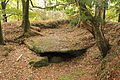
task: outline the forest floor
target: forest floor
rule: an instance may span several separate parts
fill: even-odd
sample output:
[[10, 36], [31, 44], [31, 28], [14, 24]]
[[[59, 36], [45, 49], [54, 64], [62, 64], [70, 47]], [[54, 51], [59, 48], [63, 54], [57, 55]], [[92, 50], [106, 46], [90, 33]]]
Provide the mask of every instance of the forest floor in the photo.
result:
[[[23, 32], [21, 27], [20, 26], [21, 23], [19, 22], [10, 22], [6, 23], [3, 23], [2, 25], [6, 41], [6, 45], [0, 45], [0, 80], [120, 80], [120, 23], [111, 22], [107, 22], [104, 28], [105, 37], [109, 40], [109, 42], [111, 45], [111, 50], [110, 50], [108, 55], [102, 61], [99, 57], [100, 53], [98, 49], [94, 39], [92, 35], [86, 30], [82, 28], [78, 28], [68, 23], [59, 24], [57, 27], [58, 28], [46, 28], [40, 27], [33, 25], [31, 31], [31, 35], [29, 35], [26, 37], [15, 40], [17, 41], [12, 41], [14, 38], [19, 36], [22, 35]], [[31, 59], [37, 59], [41, 58], [40, 56], [36, 55], [36, 53], [28, 49], [28, 48], [24, 43], [24, 42], [28, 37], [32, 37], [36, 35], [32, 35], [33, 33], [37, 33], [37, 35], [47, 37], [47, 36], [55, 34], [59, 36], [60, 34], [62, 35], [66, 35], [72, 38], [76, 41], [75, 39], [79, 40], [77, 44], [74, 44], [74, 46], [82, 46], [87, 45], [91, 46], [87, 49], [87, 52], [82, 55], [75, 58], [69, 61], [65, 61], [60, 63], [50, 63], [50, 65], [48, 66], [37, 68], [32, 67], [29, 63]], [[32, 24], [35, 24], [42, 23], [46, 25], [54, 22], [45, 21], [47, 22], [32, 22]], [[82, 45], [79, 44], [83, 43], [82, 44]]]

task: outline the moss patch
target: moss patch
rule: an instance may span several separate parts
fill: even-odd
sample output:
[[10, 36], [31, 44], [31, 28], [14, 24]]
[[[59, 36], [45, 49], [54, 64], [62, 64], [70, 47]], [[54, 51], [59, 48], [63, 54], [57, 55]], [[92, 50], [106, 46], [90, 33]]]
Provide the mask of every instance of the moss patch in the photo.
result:
[[48, 60], [48, 58], [43, 58], [45, 59], [34, 61], [30, 61], [29, 64], [36, 68], [43, 67], [44, 66], [48, 66], [49, 65]]
[[75, 78], [75, 76], [73, 75], [67, 74], [69, 75], [65, 75], [61, 76], [59, 80], [74, 80]]
[[70, 49], [72, 48], [65, 48], [65, 45], [66, 47], [69, 43], [69, 40], [68, 42], [59, 40], [60, 39], [56, 39], [52, 38], [53, 39], [49, 38], [44, 38], [36, 37], [38, 38], [27, 39], [29, 40], [25, 41], [25, 43], [29, 48], [30, 49], [36, 52], [37, 53], [51, 52], [64, 52], [72, 50]]

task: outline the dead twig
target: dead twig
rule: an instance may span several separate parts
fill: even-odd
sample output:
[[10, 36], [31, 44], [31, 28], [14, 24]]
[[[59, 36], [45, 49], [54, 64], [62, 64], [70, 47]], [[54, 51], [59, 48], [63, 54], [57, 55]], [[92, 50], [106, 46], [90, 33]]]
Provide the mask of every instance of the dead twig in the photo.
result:
[[22, 53], [17, 59], [16, 61], [19, 61], [22, 56], [24, 55]]

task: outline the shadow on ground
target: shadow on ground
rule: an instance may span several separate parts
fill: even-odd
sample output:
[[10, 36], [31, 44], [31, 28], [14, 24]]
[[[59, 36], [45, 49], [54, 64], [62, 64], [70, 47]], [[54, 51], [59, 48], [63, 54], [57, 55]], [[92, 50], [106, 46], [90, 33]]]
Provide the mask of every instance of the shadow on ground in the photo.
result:
[[[87, 48], [86, 49], [80, 49], [80, 50], [70, 50], [70, 51], [66, 51], [66, 52], [44, 52], [44, 53], [41, 53], [39, 54], [41, 57], [48, 57], [48, 60], [50, 63], [54, 63], [54, 62], [57, 63], [57, 62], [59, 63], [59, 62], [62, 62], [62, 61], [69, 61], [75, 58], [84, 55], [87, 50]], [[60, 59], [58, 60], [58, 59]], [[59, 61], [60, 60], [60, 61]]]

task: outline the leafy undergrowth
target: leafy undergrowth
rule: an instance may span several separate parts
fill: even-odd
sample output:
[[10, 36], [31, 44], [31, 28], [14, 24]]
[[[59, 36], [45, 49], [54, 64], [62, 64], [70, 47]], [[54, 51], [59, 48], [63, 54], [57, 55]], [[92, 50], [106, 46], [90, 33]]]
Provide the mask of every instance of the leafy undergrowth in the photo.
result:
[[[9, 23], [4, 23], [2, 24], [5, 37], [6, 41], [6, 45], [0, 46], [0, 80], [119, 80], [120, 78], [120, 43], [120, 23], [107, 22], [104, 31], [106, 37], [109, 41], [111, 45], [111, 49], [108, 55], [102, 60], [98, 57], [100, 53], [96, 45], [97, 44], [95, 44], [91, 46], [91, 44], [95, 43], [95, 41], [92, 36], [89, 32], [85, 30], [80, 28], [76, 28], [74, 25], [66, 23], [62, 24], [58, 22], [54, 22], [55, 26], [57, 24], [58, 27], [50, 28], [45, 28], [40, 26], [36, 26], [36, 24], [40, 23], [40, 22], [32, 22], [33, 27], [32, 25], [30, 32], [23, 37], [14, 41], [12, 40], [19, 36], [23, 33], [22, 29], [20, 26], [21, 22], [7, 22]], [[47, 37], [51, 35], [58, 35], [68, 36], [68, 40], [70, 37], [74, 41], [78, 43], [74, 44], [71, 45], [76, 47], [83, 46], [90, 46], [86, 53], [71, 60], [55, 64], [53, 63], [47, 66], [38, 68], [35, 68], [30, 65], [29, 64], [31, 60], [38, 60], [43, 58], [41, 57], [36, 55], [33, 51], [29, 50], [27, 46], [23, 43], [28, 37], [39, 36], [43, 37], [41, 36]], [[44, 23], [46, 27], [48, 25], [50, 26], [52, 22], [46, 21], [48, 22], [41, 22], [43, 25]]]

